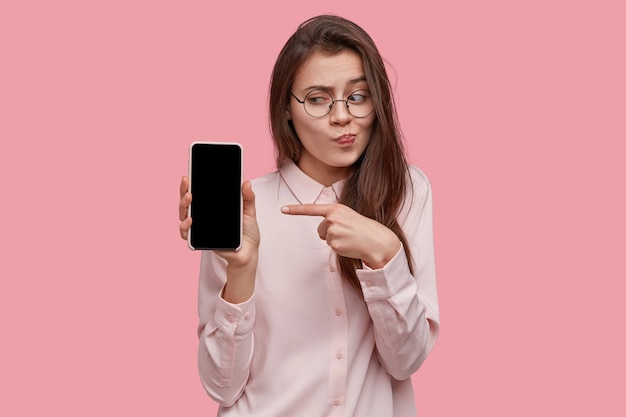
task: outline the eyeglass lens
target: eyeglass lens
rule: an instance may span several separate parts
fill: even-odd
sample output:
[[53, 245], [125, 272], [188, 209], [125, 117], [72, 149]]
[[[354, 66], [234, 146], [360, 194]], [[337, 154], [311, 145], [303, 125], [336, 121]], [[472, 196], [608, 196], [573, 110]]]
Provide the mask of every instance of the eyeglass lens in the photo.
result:
[[360, 118], [368, 116], [373, 110], [373, 101], [368, 90], [358, 90], [353, 92], [344, 100], [334, 100], [330, 93], [323, 90], [312, 90], [305, 96], [304, 103], [304, 108], [307, 113], [313, 117], [322, 117], [328, 114], [337, 102], [344, 102], [350, 114], [355, 117]]

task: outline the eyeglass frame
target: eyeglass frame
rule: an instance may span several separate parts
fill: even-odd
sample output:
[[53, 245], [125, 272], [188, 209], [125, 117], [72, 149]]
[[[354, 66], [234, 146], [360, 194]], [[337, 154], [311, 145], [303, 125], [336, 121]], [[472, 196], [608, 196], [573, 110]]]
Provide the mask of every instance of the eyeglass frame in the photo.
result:
[[[336, 102], [343, 102], [346, 104], [346, 108], [349, 114], [353, 117], [361, 119], [367, 117], [373, 113], [375, 109], [375, 105], [370, 112], [364, 116], [356, 116], [350, 111], [350, 107], [348, 102], [348, 98], [358, 91], [365, 91], [371, 93], [366, 89], [359, 89], [355, 90], [348, 95], [346, 99], [334, 99], [333, 95], [327, 91], [322, 89], [317, 88], [310, 91], [306, 94], [303, 100], [300, 100], [291, 90], [290, 92], [291, 96], [299, 103], [302, 104], [305, 111], [309, 116], [317, 119], [325, 117], [331, 112], [333, 107]], [[316, 116], [312, 115], [307, 111], [305, 103], [307, 96], [315, 91], [320, 91], [325, 93], [329, 95], [331, 99], [331, 103], [328, 107], [328, 112], [321, 116]]]

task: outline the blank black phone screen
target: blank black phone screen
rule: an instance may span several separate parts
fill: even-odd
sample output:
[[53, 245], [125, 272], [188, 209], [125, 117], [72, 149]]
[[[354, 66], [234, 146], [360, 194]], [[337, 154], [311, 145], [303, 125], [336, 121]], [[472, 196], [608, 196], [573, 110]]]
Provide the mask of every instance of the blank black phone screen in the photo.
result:
[[192, 224], [189, 237], [189, 245], [194, 249], [204, 250], [215, 249], [237, 249], [241, 242], [241, 213], [242, 149], [240, 145], [228, 143], [200, 143], [196, 142], [191, 145], [190, 152], [190, 182], [192, 198], [191, 209]]

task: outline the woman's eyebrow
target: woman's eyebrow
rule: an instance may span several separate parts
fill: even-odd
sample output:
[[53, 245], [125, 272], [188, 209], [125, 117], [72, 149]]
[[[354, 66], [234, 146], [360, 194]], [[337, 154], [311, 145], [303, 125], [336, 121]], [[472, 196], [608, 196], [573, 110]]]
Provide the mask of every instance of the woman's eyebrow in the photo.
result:
[[[312, 85], [302, 89], [305, 91], [319, 90], [323, 90], [327, 91], [329, 90], [333, 90], [334, 88], [333, 86], [325, 85]], [[366, 81], [366, 77], [364, 75], [350, 80], [345, 84], [350, 85], [351, 85]]]
[[367, 81], [365, 75], [364, 75], [357, 78], [353, 79], [348, 82], [348, 84], [355, 84], [360, 82]]

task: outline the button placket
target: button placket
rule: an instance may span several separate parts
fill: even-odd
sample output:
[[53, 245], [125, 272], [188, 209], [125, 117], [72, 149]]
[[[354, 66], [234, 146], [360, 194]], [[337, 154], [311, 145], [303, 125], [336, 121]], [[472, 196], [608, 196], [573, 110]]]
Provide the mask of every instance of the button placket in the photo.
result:
[[[345, 411], [345, 401], [347, 385], [348, 363], [346, 359], [348, 338], [348, 321], [344, 293], [343, 281], [338, 274], [333, 274], [333, 279], [337, 279], [337, 284], [329, 294], [331, 313], [329, 317], [330, 321], [330, 327], [332, 336], [329, 355], [330, 389], [330, 400], [333, 406], [332, 416], [341, 416]], [[334, 256], [330, 264], [334, 265]]]
[[331, 187], [324, 187], [318, 196], [315, 201], [315, 203], [320, 204], [329, 204], [334, 203], [337, 201], [337, 197], [334, 190], [331, 185]]

